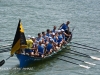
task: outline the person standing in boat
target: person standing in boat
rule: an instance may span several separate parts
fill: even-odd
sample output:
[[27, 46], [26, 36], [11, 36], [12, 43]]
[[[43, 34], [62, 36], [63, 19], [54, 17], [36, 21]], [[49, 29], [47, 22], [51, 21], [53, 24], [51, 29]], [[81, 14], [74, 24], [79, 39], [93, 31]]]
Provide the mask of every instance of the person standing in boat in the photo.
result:
[[66, 24], [64, 22], [59, 28], [59, 29], [63, 29], [65, 31], [66, 35], [65, 34], [65, 39], [66, 41], [68, 37], [69, 38], [71, 36], [71, 32], [69, 30], [69, 26], [68, 26], [70, 23], [70, 21], [67, 21]]
[[68, 30], [69, 32], [69, 26], [68, 26], [70, 23], [70, 21], [67, 21], [66, 24], [64, 23], [61, 25], [60, 25], [59, 29], [64, 29], [64, 31]]

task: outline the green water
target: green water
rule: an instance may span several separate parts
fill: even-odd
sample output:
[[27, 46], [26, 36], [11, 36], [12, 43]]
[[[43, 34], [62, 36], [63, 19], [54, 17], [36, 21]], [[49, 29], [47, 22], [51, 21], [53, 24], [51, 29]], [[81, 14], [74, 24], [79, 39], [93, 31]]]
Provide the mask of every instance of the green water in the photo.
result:
[[[100, 24], [100, 0], [57, 0], [0, 0], [0, 39], [5, 40], [12, 40], [14, 37], [19, 18], [22, 20], [23, 27], [24, 27], [26, 37], [28, 35], [37, 36], [37, 33], [43, 31], [44, 31], [48, 28], [52, 29], [55, 24], [58, 28], [64, 21], [65, 24], [68, 20], [71, 22], [69, 26], [72, 28], [75, 27], [73, 34], [73, 38], [72, 41], [91, 46], [95, 47], [100, 49]], [[15, 56], [6, 61], [6, 63], [1, 67], [0, 68], [0, 75], [99, 75], [100, 73], [100, 61], [96, 61], [89, 58], [83, 57], [78, 56], [66, 53], [62, 53], [63, 55], [67, 55], [73, 57], [86, 61], [97, 64], [98, 65], [93, 66], [77, 61], [64, 57], [60, 56], [56, 56], [73, 62], [80, 64], [86, 65], [91, 67], [90, 69], [86, 69], [79, 67], [81, 66], [76, 65], [66, 62], [56, 59], [55, 58], [38, 64], [33, 65], [29, 68], [32, 70], [24, 70], [20, 71], [15, 69], [18, 68], [19, 62]], [[100, 57], [100, 53], [93, 51], [86, 50], [78, 48], [72, 47], [70, 46], [72, 49], [86, 54], [95, 56]], [[3, 52], [5, 53], [0, 53], [0, 60], [5, 59], [9, 56], [10, 53], [8, 52]], [[0, 46], [13, 43], [11, 42], [13, 41], [1, 41], [0, 44]]]

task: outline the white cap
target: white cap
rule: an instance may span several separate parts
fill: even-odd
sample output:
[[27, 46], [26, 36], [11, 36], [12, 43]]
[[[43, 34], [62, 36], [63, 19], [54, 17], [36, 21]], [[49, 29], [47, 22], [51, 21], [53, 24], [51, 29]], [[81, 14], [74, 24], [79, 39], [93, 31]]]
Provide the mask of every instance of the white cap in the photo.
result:
[[55, 41], [52, 39], [50, 39], [50, 41]]
[[61, 31], [64, 31], [64, 29], [61, 29]]
[[49, 37], [49, 39], [52, 39], [52, 37]]
[[62, 31], [60, 30], [58, 30], [58, 33]]
[[55, 35], [55, 33], [52, 33], [52, 35]]
[[39, 42], [42, 42], [42, 40], [39, 40]]
[[47, 38], [49, 36], [44, 36]]
[[33, 36], [32, 38], [34, 39], [36, 37]]
[[27, 38], [30, 39], [31, 37], [31, 35], [28, 35]]

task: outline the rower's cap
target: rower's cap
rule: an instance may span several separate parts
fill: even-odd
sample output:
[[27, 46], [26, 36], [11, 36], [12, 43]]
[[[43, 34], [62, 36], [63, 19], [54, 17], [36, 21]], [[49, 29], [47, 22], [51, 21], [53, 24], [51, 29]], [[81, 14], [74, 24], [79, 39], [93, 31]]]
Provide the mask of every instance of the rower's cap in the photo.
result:
[[48, 36], [44, 36], [47, 38], [48, 38]]
[[49, 37], [49, 39], [52, 39], [52, 37]]
[[42, 40], [39, 40], [39, 42], [42, 42]]
[[50, 39], [51, 42], [55, 40], [51, 39]]
[[61, 31], [64, 31], [64, 29], [61, 29]]
[[36, 37], [33, 36], [32, 38], [34, 39]]
[[52, 33], [52, 35], [55, 35], [55, 33]]
[[28, 35], [27, 38], [30, 39], [31, 37], [31, 35]]
[[62, 31], [60, 30], [58, 30], [58, 33]]

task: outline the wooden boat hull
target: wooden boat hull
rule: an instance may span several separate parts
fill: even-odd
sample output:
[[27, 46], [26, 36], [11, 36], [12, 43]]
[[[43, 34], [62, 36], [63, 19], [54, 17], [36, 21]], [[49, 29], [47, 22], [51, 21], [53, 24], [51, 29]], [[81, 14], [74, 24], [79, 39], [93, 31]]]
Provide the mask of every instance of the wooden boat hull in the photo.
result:
[[21, 54], [16, 54], [17, 57], [20, 63], [19, 67], [22, 68], [26, 67], [30, 64], [32, 64], [36, 61], [44, 60], [49, 58], [52, 57], [54, 57], [52, 56], [56, 54], [61, 51], [62, 51], [62, 49], [66, 47], [66, 45], [64, 46], [56, 52], [54, 52], [50, 55], [46, 56], [45, 58], [37, 57], [31, 57], [27, 55]]
[[[54, 51], [51, 55], [44, 57], [46, 58], [36, 57], [31, 57], [27, 55], [21, 54], [16, 54], [16, 56], [18, 59], [20, 63], [19, 67], [22, 68], [26, 67], [30, 64], [32, 64], [36, 61], [44, 60], [45, 59], [49, 58], [61, 51], [62, 51], [62, 48], [64, 47], [66, 47], [67, 43], [66, 45], [62, 47], [61, 49], [56, 52], [56, 53]], [[71, 40], [72, 38], [72, 36], [68, 39], [68, 44]]]

